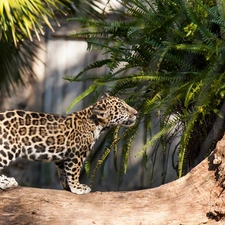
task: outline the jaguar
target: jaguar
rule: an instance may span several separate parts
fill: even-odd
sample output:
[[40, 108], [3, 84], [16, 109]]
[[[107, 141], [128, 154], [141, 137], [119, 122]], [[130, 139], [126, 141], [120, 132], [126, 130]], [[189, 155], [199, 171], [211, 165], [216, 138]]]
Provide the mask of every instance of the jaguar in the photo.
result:
[[[97, 102], [82, 110], [66, 115], [61, 115], [37, 112], [21, 110], [7, 110], [0, 113], [0, 171], [7, 166], [13, 161], [20, 157], [25, 158], [31, 161], [54, 162], [57, 168], [60, 182], [64, 189], [76, 194], [86, 194], [92, 190], [88, 185], [79, 183], [80, 172], [86, 158], [92, 149], [96, 141], [103, 132], [114, 126], [118, 126], [129, 127], [135, 124], [137, 116], [137, 111], [120, 98], [104, 94]], [[0, 178], [0, 187], [2, 190], [19, 185], [15, 179], [1, 175]]]

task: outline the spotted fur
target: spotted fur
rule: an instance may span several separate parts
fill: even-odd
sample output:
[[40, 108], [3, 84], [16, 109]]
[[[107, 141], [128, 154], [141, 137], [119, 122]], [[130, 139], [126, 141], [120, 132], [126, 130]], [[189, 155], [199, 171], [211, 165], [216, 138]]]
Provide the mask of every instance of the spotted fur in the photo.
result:
[[[0, 113], [0, 170], [19, 157], [23, 157], [29, 160], [41, 161], [48, 162], [53, 161], [57, 167], [60, 181], [64, 189], [77, 194], [84, 194], [92, 191], [87, 185], [79, 183], [80, 171], [84, 161], [87, 156], [102, 132], [113, 126], [118, 125], [128, 127], [134, 125], [137, 115], [137, 111], [128, 105], [122, 100], [116, 97], [106, 95], [94, 104], [84, 110], [78, 111], [66, 116], [55, 115], [51, 114], [18, 110], [9, 110]], [[5, 176], [0, 179], [0, 189], [8, 188], [10, 182], [14, 182], [12, 186], [16, 185], [14, 181], [10, 181], [4, 186], [3, 180], [7, 180]]]

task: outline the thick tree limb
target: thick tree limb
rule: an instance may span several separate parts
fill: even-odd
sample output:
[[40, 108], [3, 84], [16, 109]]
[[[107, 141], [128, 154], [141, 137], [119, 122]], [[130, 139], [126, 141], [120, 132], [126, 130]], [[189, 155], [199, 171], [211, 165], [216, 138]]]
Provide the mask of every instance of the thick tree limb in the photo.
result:
[[224, 216], [225, 214], [225, 200], [224, 196], [225, 176], [225, 137], [223, 137], [212, 154], [185, 176], [180, 179], [157, 188], [145, 190], [129, 192], [97, 192], [84, 195], [77, 195], [64, 191], [19, 187], [0, 192], [0, 224], [52, 224], [56, 225], [67, 224], [138, 224], [177, 225], [182, 224], [188, 225], [207, 224], [225, 224]]

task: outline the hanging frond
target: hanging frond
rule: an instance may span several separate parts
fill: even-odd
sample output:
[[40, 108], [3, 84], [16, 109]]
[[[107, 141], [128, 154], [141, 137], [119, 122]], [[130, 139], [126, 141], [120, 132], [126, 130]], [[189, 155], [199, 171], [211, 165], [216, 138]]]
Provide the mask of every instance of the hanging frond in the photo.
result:
[[77, 96], [75, 100], [71, 103], [66, 112], [67, 113], [71, 110], [73, 106], [79, 102], [87, 96], [93, 92], [98, 88], [98, 84], [95, 83], [92, 85], [78, 96]]
[[[78, 78], [81, 78], [79, 77], [85, 74], [85, 72], [90, 71], [92, 69], [100, 68], [100, 67], [108, 65], [111, 61], [110, 59], [102, 59], [104, 60], [100, 60], [96, 62], [95, 62], [92, 64], [88, 66], [83, 70], [76, 75], [76, 76], [72, 78], [66, 77], [64, 77], [64, 79], [69, 81], [72, 82], [76, 81], [80, 81], [82, 80]], [[87, 79], [91, 79], [91, 77], [87, 77], [89, 78], [85, 78]], [[82, 79], [83, 81], [83, 78]]]

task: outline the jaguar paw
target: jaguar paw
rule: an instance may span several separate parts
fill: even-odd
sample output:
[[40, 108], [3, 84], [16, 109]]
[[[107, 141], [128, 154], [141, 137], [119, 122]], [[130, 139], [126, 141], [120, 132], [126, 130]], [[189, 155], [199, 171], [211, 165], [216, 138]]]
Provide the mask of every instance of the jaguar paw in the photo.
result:
[[70, 187], [71, 192], [77, 194], [86, 194], [90, 192], [91, 190], [92, 189], [88, 186], [84, 184], [80, 184], [76, 187]]
[[4, 189], [3, 190], [13, 187], [18, 186], [18, 184], [15, 179], [16, 178], [10, 177], [6, 177], [5, 175], [1, 175], [0, 178], [0, 189]]

